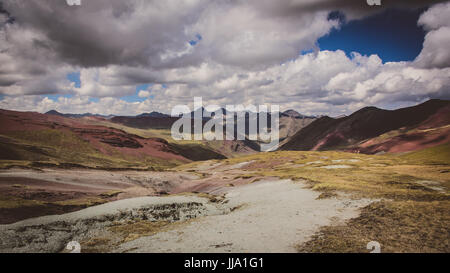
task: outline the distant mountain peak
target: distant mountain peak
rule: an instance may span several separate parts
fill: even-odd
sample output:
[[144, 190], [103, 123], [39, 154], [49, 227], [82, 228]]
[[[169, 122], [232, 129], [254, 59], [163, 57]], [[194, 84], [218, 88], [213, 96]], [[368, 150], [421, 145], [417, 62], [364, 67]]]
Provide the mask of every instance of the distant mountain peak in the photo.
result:
[[318, 118], [315, 116], [307, 116], [300, 113], [292, 109], [285, 111], [281, 113], [281, 116], [294, 118], [298, 119], [307, 118]]
[[290, 117], [301, 117], [302, 115], [298, 112], [294, 110], [290, 109], [291, 110], [288, 110], [282, 113], [283, 114]]
[[166, 118], [171, 116], [158, 112], [154, 111], [150, 113], [144, 113], [140, 115], [136, 116], [139, 117], [145, 117], [162, 118]]
[[51, 115], [64, 117], [69, 118], [76, 118], [93, 117], [110, 118], [114, 116], [112, 115], [106, 116], [102, 115], [89, 113], [79, 114], [67, 114], [61, 113], [55, 110], [51, 110], [45, 113], [47, 115]]
[[47, 112], [44, 114], [51, 115], [61, 115], [59, 116], [64, 115], [59, 112], [55, 110], [51, 110]]

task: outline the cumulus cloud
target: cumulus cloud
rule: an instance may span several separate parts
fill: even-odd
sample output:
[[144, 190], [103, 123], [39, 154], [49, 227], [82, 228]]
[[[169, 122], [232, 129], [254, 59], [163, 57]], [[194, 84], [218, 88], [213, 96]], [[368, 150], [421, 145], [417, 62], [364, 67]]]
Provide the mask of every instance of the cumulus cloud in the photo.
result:
[[[289, 16], [283, 17], [274, 15], [267, 9], [258, 8], [258, 1], [211, 1], [203, 0], [181, 1], [174, 0], [162, 1], [139, 1], [103, 0], [87, 1], [78, 7], [68, 6], [65, 1], [53, 0], [47, 1], [31, 0], [26, 3], [27, 8], [23, 8], [23, 2], [14, 0], [4, 0], [4, 6], [16, 19], [16, 28], [6, 29], [11, 36], [16, 36], [25, 29], [31, 30], [39, 36], [28, 42], [28, 45], [36, 43], [54, 53], [56, 58], [63, 62], [84, 67], [101, 67], [113, 65], [143, 66], [157, 68], [179, 67], [198, 64], [207, 58], [237, 65], [257, 65], [278, 62], [286, 58], [293, 57], [302, 49], [312, 47], [316, 39], [329, 31], [337, 23], [327, 20], [327, 11], [319, 11], [312, 13], [303, 13], [299, 16]], [[195, 46], [189, 43], [197, 37], [202, 37]], [[279, 4], [272, 2], [267, 8], [275, 7]], [[290, 1], [283, 1], [280, 5], [289, 5]]]
[[138, 94], [139, 97], [142, 98], [146, 98], [150, 96], [150, 92], [148, 91], [140, 91]]
[[77, 113], [91, 112], [106, 114], [129, 115], [152, 111], [170, 112], [171, 108], [182, 103], [193, 107], [193, 98], [197, 96], [203, 97], [205, 105], [251, 104], [260, 105], [268, 103], [283, 105], [282, 109], [294, 108], [306, 114], [318, 114], [327, 113], [333, 115], [349, 113], [367, 105], [384, 106], [394, 102], [406, 104], [423, 101], [429, 98], [448, 98], [450, 82], [450, 68], [442, 69], [427, 69], [415, 67], [407, 62], [383, 64], [378, 55], [364, 56], [356, 53], [350, 58], [342, 51], [321, 51], [300, 56], [296, 59], [279, 66], [275, 66], [263, 71], [249, 71], [224, 68], [224, 76], [208, 83], [199, 84], [194, 81], [187, 83], [174, 83], [166, 86], [156, 85], [140, 92], [139, 97], [148, 99], [142, 102], [126, 102], [118, 98], [102, 98], [97, 101], [90, 100], [86, 97], [60, 98], [56, 102], [39, 96], [26, 101], [12, 97], [7, 97], [0, 103], [0, 107], [18, 110], [37, 110], [42, 112], [54, 109], [64, 112]]
[[[449, 3], [436, 4], [423, 14], [418, 22], [427, 32], [423, 50], [414, 62], [384, 63], [377, 55], [365, 56], [355, 53], [349, 58], [343, 51], [319, 51], [316, 40], [339, 26], [340, 22], [329, 18], [329, 12], [337, 10], [343, 11], [348, 20], [357, 19], [391, 7], [419, 7], [443, 1], [423, 1], [417, 0], [383, 1], [382, 7], [370, 7], [360, 0], [284, 0], [214, 1], [200, 0], [180, 1], [100, 0], [84, 1], [80, 7], [69, 6], [58, 0], [27, 0], [25, 9], [23, 1], [3, 0], [0, 5], [0, 94], [6, 95], [0, 102], [0, 108], [45, 111], [53, 109], [64, 112], [82, 113], [86, 112], [129, 115], [156, 110], [168, 113], [176, 104], [192, 104], [194, 96], [201, 96], [209, 105], [278, 103], [284, 108], [295, 108], [307, 114], [335, 114], [348, 113], [366, 105], [382, 106], [392, 103], [414, 103], [433, 97], [448, 98], [450, 55], [445, 45], [450, 43]], [[120, 96], [136, 95], [136, 85], [151, 84], [148, 90], [141, 90], [137, 95], [145, 101], [135, 103], [123, 101]], [[80, 72], [81, 87], [66, 79], [67, 73]], [[70, 94], [70, 98], [64, 97], [53, 101], [42, 94]], [[310, 54], [298, 55], [303, 51], [312, 49]]]
[[431, 68], [439, 68], [450, 67], [450, 52], [447, 47], [450, 43], [450, 2], [441, 4], [437, 4], [420, 16], [418, 24], [424, 27], [428, 32], [425, 38], [423, 49], [416, 61], [419, 66]]
[[107, 115], [111, 114], [116, 115], [137, 115], [144, 112], [157, 111], [164, 111], [165, 107], [161, 109], [162, 104], [155, 104], [150, 100], [146, 100], [142, 102], [129, 102], [116, 98], [108, 97], [95, 100], [88, 97], [77, 96], [68, 98], [69, 97], [60, 97], [56, 100], [50, 98], [46, 96], [36, 96], [14, 97], [9, 96], [0, 101], [0, 108], [18, 111], [33, 111], [43, 113], [47, 112], [51, 110], [56, 110], [63, 113], [68, 113], [83, 114], [88, 112], [94, 114], [102, 114]]
[[239, 103], [246, 104], [264, 104], [268, 102], [283, 105], [283, 109], [293, 108], [309, 114], [331, 113], [333, 114], [348, 113], [366, 105], [375, 105], [382, 106], [393, 101], [400, 101], [413, 103], [422, 101], [432, 97], [437, 98], [448, 98], [450, 82], [450, 69], [426, 69], [414, 67], [409, 62], [389, 63], [383, 64], [381, 60], [377, 55], [365, 56], [356, 53], [350, 58], [342, 51], [322, 51], [300, 56], [296, 59], [279, 66], [275, 66], [263, 71], [248, 72], [244, 71], [235, 71], [228, 76], [207, 84], [173, 84], [164, 90], [152, 93], [155, 101], [164, 101], [169, 104], [174, 101], [189, 104], [194, 96], [204, 96], [205, 103], [222, 105]]
[[[328, 20], [326, 11], [283, 17], [271, 14], [270, 10], [257, 8], [259, 3], [252, 1], [211, 1], [203, 0], [181, 1], [174, 0], [162, 1], [139, 1], [103, 0], [87, 1], [78, 7], [68, 6], [64, 1], [54, 0], [47, 1], [29, 0], [23, 8], [24, 3], [20, 1], [4, 0], [4, 8], [16, 19], [14, 24], [7, 24], [0, 31], [1, 46], [0, 59], [11, 66], [7, 71], [0, 71], [0, 93], [12, 95], [32, 95], [46, 93], [56, 93], [55, 84], [34, 86], [28, 79], [40, 76], [41, 81], [54, 81], [61, 66], [72, 67], [73, 70], [87, 70], [86, 77], [100, 73], [111, 75], [114, 71], [118, 73], [121, 80], [133, 84], [174, 81], [163, 76], [181, 73], [173, 70], [196, 70], [197, 77], [206, 81], [212, 72], [204, 70], [209, 62], [253, 69], [261, 69], [296, 57], [301, 50], [314, 47], [316, 40], [337, 26], [338, 22]], [[81, 95], [118, 96], [132, 93], [128, 87], [120, 91], [106, 84], [104, 90], [98, 83], [97, 77], [93, 76], [92, 81], [86, 80], [84, 84], [89, 85], [72, 91]], [[290, 1], [286, 1], [280, 5], [287, 5]], [[165, 71], [165, 75], [161, 75], [160, 71]]]

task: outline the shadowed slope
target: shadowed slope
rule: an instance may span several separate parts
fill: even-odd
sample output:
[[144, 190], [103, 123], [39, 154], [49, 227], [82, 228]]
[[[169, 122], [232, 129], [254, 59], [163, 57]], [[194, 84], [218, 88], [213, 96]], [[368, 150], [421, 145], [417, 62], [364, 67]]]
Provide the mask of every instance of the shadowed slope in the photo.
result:
[[[313, 150], [350, 149], [354, 148], [360, 150], [356, 145], [360, 142], [374, 138], [391, 131], [403, 128], [409, 130], [419, 127], [427, 128], [450, 123], [447, 113], [450, 102], [441, 100], [432, 100], [416, 106], [391, 111], [370, 107], [364, 108], [347, 117], [336, 119], [328, 117], [322, 117], [303, 129], [293, 136], [291, 140], [281, 147], [282, 150]], [[443, 143], [438, 141], [437, 144]]]

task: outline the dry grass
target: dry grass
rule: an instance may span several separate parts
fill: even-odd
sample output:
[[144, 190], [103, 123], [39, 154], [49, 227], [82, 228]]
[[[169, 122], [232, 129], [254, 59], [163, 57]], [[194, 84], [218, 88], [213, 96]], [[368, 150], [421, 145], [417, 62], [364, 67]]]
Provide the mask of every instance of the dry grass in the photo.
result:
[[[363, 197], [382, 200], [362, 209], [360, 217], [350, 220], [347, 225], [325, 227], [306, 244], [298, 246], [299, 251], [306, 252], [369, 252], [366, 248], [367, 242], [376, 241], [382, 243], [382, 252], [450, 252], [449, 244], [450, 232], [450, 143], [416, 152], [399, 155], [366, 155], [332, 151], [326, 152], [282, 152], [264, 153], [225, 160], [223, 164], [231, 165], [244, 162], [254, 161], [252, 165], [257, 166], [269, 162], [277, 163], [272, 168], [240, 169], [244, 177], [276, 177], [287, 179], [307, 181], [312, 189], [322, 192], [319, 198], [331, 198], [338, 192], [344, 192], [355, 198]], [[334, 167], [343, 165], [347, 168], [326, 169], [322, 167]]]
[[373, 241], [380, 242], [382, 253], [390, 253], [407, 252], [409, 253], [450, 252], [449, 240], [450, 236], [448, 224], [450, 220], [449, 212], [450, 202], [446, 201], [421, 202], [409, 201], [384, 201], [371, 204], [367, 207], [363, 208], [359, 217], [351, 220], [345, 225], [325, 227], [308, 242], [305, 244], [298, 246], [298, 251], [303, 252], [339, 253], [346, 252], [370, 252], [366, 248], [368, 242]]
[[108, 201], [102, 198], [96, 198], [95, 197], [91, 198], [73, 199], [68, 200], [52, 202], [49, 204], [53, 204], [61, 206], [67, 206], [88, 207], [104, 204], [108, 202]]
[[24, 207], [28, 207], [39, 206], [44, 205], [44, 203], [36, 200], [28, 200], [16, 197], [10, 196], [0, 195], [0, 209], [12, 209]]
[[[415, 154], [411, 154], [399, 156], [395, 155], [367, 155], [338, 152], [280, 152], [261, 154], [225, 160], [225, 163], [230, 165], [244, 162], [255, 161], [254, 165], [262, 164], [269, 161], [282, 162], [277, 166], [270, 168], [253, 169], [240, 176], [245, 178], [258, 177], [278, 177], [283, 179], [304, 180], [308, 181], [314, 190], [325, 192], [332, 192], [339, 191], [349, 193], [356, 197], [381, 198], [386, 198], [398, 200], [415, 200], [419, 201], [444, 200], [449, 198], [448, 190], [450, 186], [450, 171], [449, 158], [444, 159], [439, 155], [432, 158], [426, 150]], [[420, 184], [424, 180], [429, 180], [440, 184], [446, 191], [442, 192], [436, 191]], [[338, 167], [345, 166], [346, 168], [327, 169], [323, 167]], [[446, 152], [449, 147], [441, 147], [442, 152]]]
[[180, 222], [158, 221], [150, 221], [142, 220], [122, 222], [116, 222], [106, 231], [102, 232], [101, 237], [94, 237], [80, 243], [81, 244], [83, 253], [107, 253], [124, 243], [132, 241], [142, 237], [155, 235], [160, 232], [168, 231], [189, 223], [195, 219]]
[[111, 190], [113, 191], [106, 192], [99, 195], [100, 197], [105, 198], [111, 198], [116, 197], [120, 194], [124, 192], [123, 191], [117, 190]]
[[111, 227], [109, 230], [123, 238], [121, 242], [129, 242], [141, 237], [154, 235], [164, 229], [165, 231], [170, 224], [171, 226], [171, 222], [165, 221], [156, 221], [156, 222], [140, 220], [140, 221], [129, 222], [125, 223], [121, 223]]
[[80, 243], [82, 247], [82, 249], [81, 247], [83, 253], [106, 253], [110, 251], [111, 249], [112, 242], [110, 238], [102, 237], [96, 237]]

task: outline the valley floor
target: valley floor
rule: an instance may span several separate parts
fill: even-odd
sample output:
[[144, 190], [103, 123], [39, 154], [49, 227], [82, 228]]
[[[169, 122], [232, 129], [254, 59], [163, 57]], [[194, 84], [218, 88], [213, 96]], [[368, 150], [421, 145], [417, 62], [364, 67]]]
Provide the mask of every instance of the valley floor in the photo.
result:
[[[65, 244], [73, 240], [79, 240], [84, 251], [142, 252], [155, 252], [159, 253], [182, 252], [186, 253], [197, 252], [296, 252], [296, 246], [305, 242], [323, 226], [342, 223], [351, 218], [358, 216], [358, 209], [372, 202], [368, 199], [353, 200], [346, 198], [318, 199], [319, 193], [307, 188], [306, 184], [289, 180], [268, 180], [234, 188], [227, 188], [221, 200], [213, 200], [195, 195], [181, 195], [166, 197], [141, 197], [116, 201], [67, 214], [30, 219], [10, 225], [0, 226], [2, 230], [0, 252], [57, 252], [63, 250]], [[160, 226], [149, 226], [142, 222], [152, 217], [155, 223], [160, 223]], [[152, 212], [147, 215], [146, 208]], [[61, 227], [61, 222], [67, 223]], [[157, 210], [161, 214], [156, 216]], [[175, 209], [169, 208], [176, 205]]]
[[200, 218], [186, 225], [159, 233], [153, 236], [145, 237], [123, 244], [113, 251], [168, 253], [173, 252], [192, 253], [208, 253], [215, 252], [248, 253], [297, 252], [296, 245], [306, 242], [321, 227], [343, 222], [358, 215], [358, 209], [367, 205], [372, 201], [368, 199], [352, 200], [345, 198], [322, 199], [318, 200], [319, 193], [306, 188], [302, 182], [293, 182], [289, 180], [263, 181], [229, 190], [225, 196], [228, 205], [236, 209], [229, 213], [216, 215]]
[[380, 242], [383, 252], [449, 252], [450, 220], [448, 145], [402, 156], [374, 156], [337, 152], [280, 152], [253, 155], [225, 160], [216, 160], [183, 165], [165, 172], [131, 171], [69, 170], [45, 169], [41, 170], [15, 169], [0, 171], [0, 177], [0, 252], [64, 252], [68, 241], [79, 241], [83, 252], [304, 252], [368, 252], [366, 245], [371, 241]]

